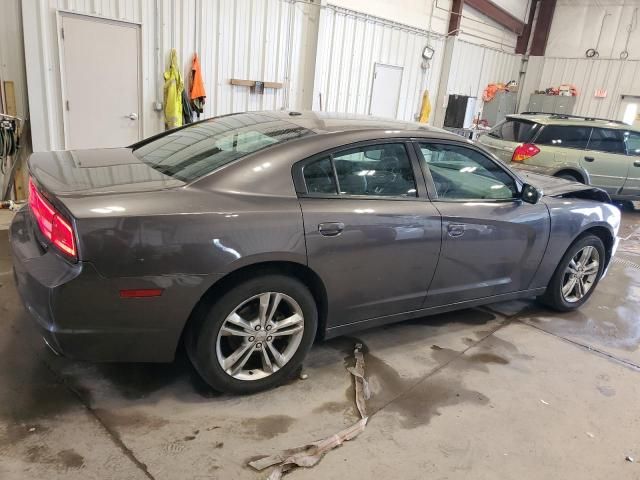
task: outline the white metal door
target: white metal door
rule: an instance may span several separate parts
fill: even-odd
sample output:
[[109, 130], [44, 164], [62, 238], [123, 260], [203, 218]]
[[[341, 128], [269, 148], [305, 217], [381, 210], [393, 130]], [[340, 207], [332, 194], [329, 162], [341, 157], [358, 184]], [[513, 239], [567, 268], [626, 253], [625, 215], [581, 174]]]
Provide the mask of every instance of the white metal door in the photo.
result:
[[369, 114], [376, 116], [392, 118], [396, 118], [399, 100], [403, 71], [402, 67], [376, 63], [374, 65], [374, 74]]
[[60, 18], [63, 91], [63, 108], [65, 112], [65, 144], [68, 149], [126, 146], [140, 139], [141, 128], [139, 115], [140, 101], [139, 25], [99, 19], [92, 17], [69, 14], [62, 14]]
[[622, 97], [620, 112], [618, 118], [626, 123], [640, 128], [640, 97], [626, 95]]

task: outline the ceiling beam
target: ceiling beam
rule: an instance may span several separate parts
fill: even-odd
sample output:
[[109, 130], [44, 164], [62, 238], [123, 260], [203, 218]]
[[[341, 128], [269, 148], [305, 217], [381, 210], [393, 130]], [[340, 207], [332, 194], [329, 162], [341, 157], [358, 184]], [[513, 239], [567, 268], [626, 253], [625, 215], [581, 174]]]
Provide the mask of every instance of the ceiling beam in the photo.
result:
[[519, 35], [521, 35], [525, 27], [525, 23], [501, 7], [489, 0], [465, 0], [463, 2], [507, 29]]
[[538, 4], [538, 0], [532, 0], [531, 2], [529, 14], [527, 18], [528, 19], [523, 31], [518, 37], [515, 51], [516, 54], [523, 54], [527, 53], [527, 51], [533, 27], [533, 22], [535, 17], [536, 9]]
[[531, 44], [530, 55], [537, 56], [543, 56], [545, 53], [549, 34], [551, 26], [556, 5], [556, 0], [539, 0], [539, 4], [537, 18], [533, 33], [533, 38]]
[[458, 35], [460, 30], [460, 26], [462, 15], [462, 11], [464, 0], [452, 0], [451, 4], [449, 22], [448, 32], [448, 36], [454, 35]]

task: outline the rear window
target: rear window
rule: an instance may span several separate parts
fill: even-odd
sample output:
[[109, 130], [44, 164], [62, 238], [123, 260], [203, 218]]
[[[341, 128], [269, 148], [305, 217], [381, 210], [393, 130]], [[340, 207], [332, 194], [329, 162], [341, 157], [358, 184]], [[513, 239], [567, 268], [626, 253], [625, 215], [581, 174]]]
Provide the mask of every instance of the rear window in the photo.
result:
[[134, 155], [142, 161], [164, 174], [186, 182], [191, 182], [233, 161], [270, 146], [290, 140], [313, 134], [310, 130], [284, 120], [279, 116], [262, 113], [247, 113], [220, 117], [193, 124], [132, 146]]
[[528, 121], [513, 119], [507, 119], [494, 127], [489, 133], [490, 136], [512, 142], [524, 143], [528, 142], [539, 128], [540, 124]]
[[543, 145], [549, 145], [558, 147], [584, 149], [587, 148], [591, 127], [569, 126], [549, 125], [544, 127], [535, 141], [536, 144]]
[[594, 128], [591, 135], [588, 145], [588, 149], [591, 150], [612, 153], [619, 153], [623, 154], [626, 153], [626, 148], [623, 131], [610, 129]]

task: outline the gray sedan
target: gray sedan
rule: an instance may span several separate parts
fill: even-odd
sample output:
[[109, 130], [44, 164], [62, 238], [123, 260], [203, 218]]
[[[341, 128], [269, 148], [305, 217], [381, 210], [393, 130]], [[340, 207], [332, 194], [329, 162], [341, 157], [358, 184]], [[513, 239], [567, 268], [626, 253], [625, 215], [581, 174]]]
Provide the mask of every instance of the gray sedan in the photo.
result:
[[620, 214], [602, 190], [555, 178], [513, 172], [485, 150], [457, 136], [418, 124], [359, 117], [297, 112], [256, 112], [217, 117], [158, 135], [127, 148], [32, 154], [29, 204], [16, 215], [10, 231], [16, 281], [25, 304], [52, 350], [71, 357], [94, 361], [171, 361], [182, 341], [196, 369], [213, 388], [226, 392], [249, 393], [278, 385], [297, 371], [316, 337], [327, 338], [360, 329], [502, 300], [537, 296], [556, 310], [575, 310], [589, 298], [615, 253]]

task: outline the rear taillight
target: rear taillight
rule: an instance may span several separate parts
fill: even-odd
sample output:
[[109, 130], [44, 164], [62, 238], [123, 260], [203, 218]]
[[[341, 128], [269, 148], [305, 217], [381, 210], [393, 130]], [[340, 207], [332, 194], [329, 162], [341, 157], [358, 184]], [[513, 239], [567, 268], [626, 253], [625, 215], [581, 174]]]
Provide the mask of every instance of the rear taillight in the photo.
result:
[[521, 162], [525, 160], [534, 156], [540, 152], [540, 149], [536, 145], [532, 144], [524, 144], [517, 147], [514, 152], [512, 158], [512, 162]]
[[75, 234], [71, 223], [50, 204], [38, 190], [32, 179], [29, 179], [29, 205], [33, 215], [43, 236], [62, 252], [66, 255], [73, 258], [77, 258], [77, 253], [75, 241]]

